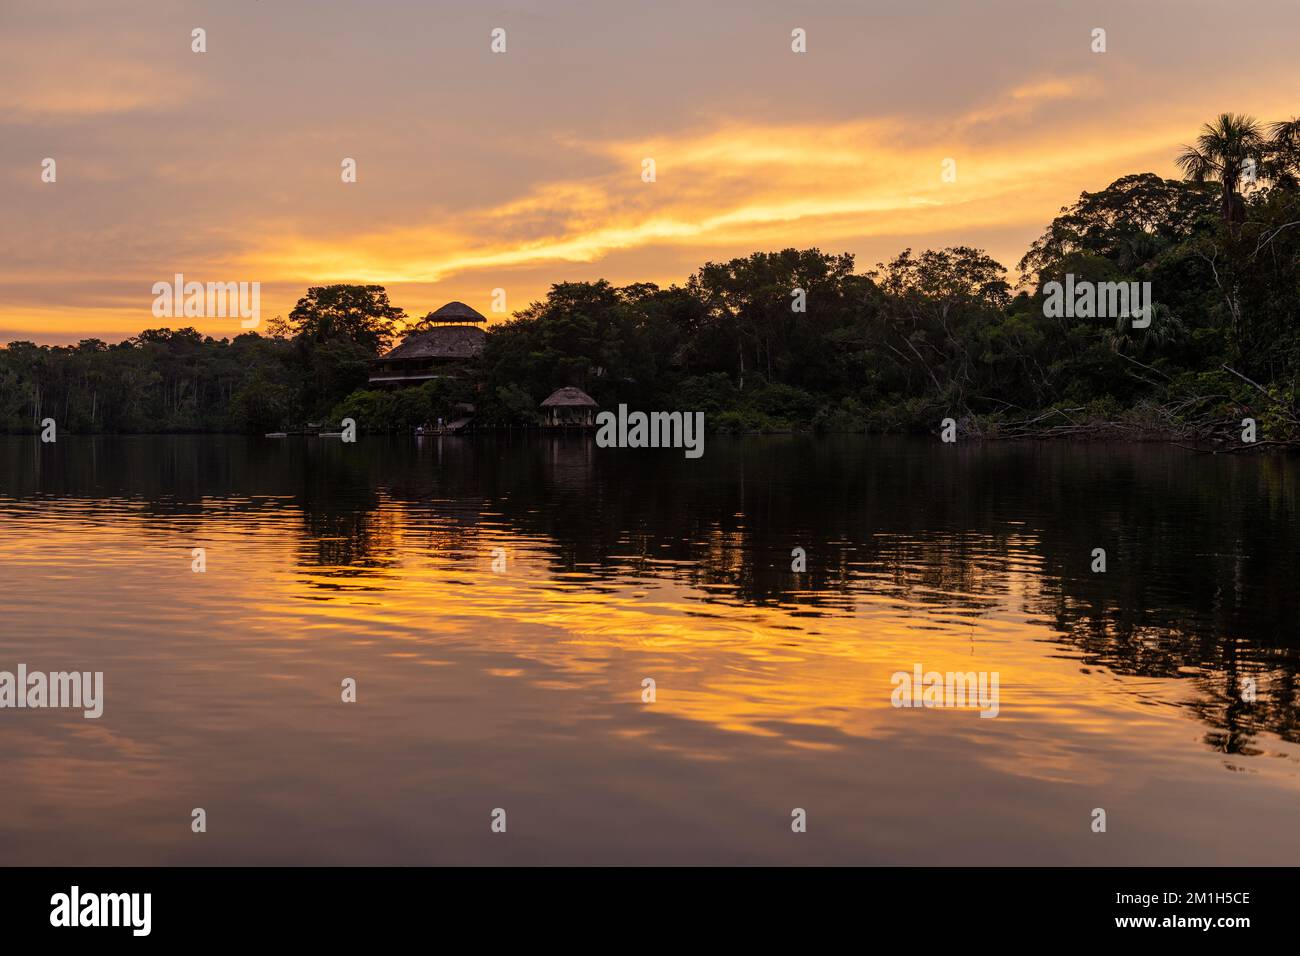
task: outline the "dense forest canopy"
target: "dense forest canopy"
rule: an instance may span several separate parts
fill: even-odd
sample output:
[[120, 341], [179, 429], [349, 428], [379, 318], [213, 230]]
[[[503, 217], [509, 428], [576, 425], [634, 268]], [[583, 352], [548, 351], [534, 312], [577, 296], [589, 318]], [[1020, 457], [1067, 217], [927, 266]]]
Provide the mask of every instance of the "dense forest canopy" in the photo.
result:
[[[48, 416], [69, 432], [269, 431], [306, 422], [353, 417], [367, 431], [403, 429], [451, 414], [459, 403], [471, 402], [481, 424], [536, 424], [539, 402], [558, 386], [578, 385], [603, 405], [705, 411], [708, 428], [725, 431], [822, 430], [931, 430], [947, 415], [976, 433], [1038, 422], [1127, 421], [1157, 430], [1207, 422], [1226, 428], [1246, 414], [1259, 418], [1261, 434], [1279, 442], [1300, 440], [1300, 119], [1265, 125], [1247, 117], [1225, 113], [1177, 157], [1184, 179], [1131, 174], [1064, 207], [1020, 260], [1016, 277], [980, 250], [962, 246], [901, 254], [862, 274], [851, 255], [789, 249], [704, 265], [682, 286], [565, 281], [506, 322], [489, 327], [483, 357], [468, 374], [397, 392], [367, 391], [368, 362], [418, 326], [376, 286], [335, 285], [309, 289], [287, 319], [270, 322], [267, 331], [214, 340], [189, 328], [148, 330], [117, 345], [89, 339], [67, 348], [14, 341], [0, 351], [0, 431], [31, 432]], [[1090, 282], [1149, 282], [1154, 302], [1150, 327], [1137, 329], [1126, 319], [1048, 317], [1042, 287], [1067, 275]]]

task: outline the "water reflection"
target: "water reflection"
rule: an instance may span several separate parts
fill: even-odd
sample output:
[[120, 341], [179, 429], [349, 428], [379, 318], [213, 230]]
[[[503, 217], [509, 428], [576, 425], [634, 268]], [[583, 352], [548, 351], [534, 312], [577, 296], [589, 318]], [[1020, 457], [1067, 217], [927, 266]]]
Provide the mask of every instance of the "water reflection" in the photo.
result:
[[[338, 442], [222, 438], [5, 440], [0, 445], [0, 579], [8, 628], [3, 660], [106, 658], [122, 716], [94, 727], [4, 715], [2, 754], [18, 763], [23, 787], [6, 792], [10, 820], [46, 799], [74, 817], [79, 781], [116, 777], [158, 815], [157, 788], [232, 790], [251, 831], [228, 847], [232, 861], [394, 862], [433, 842], [461, 863], [495, 859], [457, 829], [459, 804], [437, 823], [395, 825], [393, 845], [377, 847], [350, 829], [366, 804], [401, 810], [428, 790], [476, 795], [491, 782], [550, 822], [571, 816], [584, 833], [507, 851], [506, 859], [790, 862], [779, 824], [761, 839], [745, 828], [817, 797], [838, 823], [812, 857], [817, 862], [1124, 862], [1123, 853], [1143, 862], [1294, 862], [1300, 839], [1258, 839], [1261, 820], [1289, 821], [1297, 781], [1297, 464], [1289, 459], [1210, 458], [1154, 446], [1010, 445], [952, 449], [904, 439], [715, 439], [699, 462], [669, 452], [600, 450], [580, 435]], [[889, 674], [919, 662], [928, 668], [1001, 671], [1004, 714], [994, 721], [889, 708]], [[1106, 799], [1129, 808], [1125, 847], [1099, 848], [1069, 815]], [[1170, 850], [1167, 831], [1237, 801], [1241, 824]], [[355, 672], [382, 725], [359, 722], [335, 705], [338, 674]], [[134, 851], [98, 837], [99, 862], [129, 862]], [[194, 849], [148, 830], [159, 851], [190, 861]], [[652, 712], [639, 704], [640, 680], [653, 673], [661, 688]], [[335, 758], [361, 773], [357, 782], [327, 784]], [[208, 548], [209, 573], [189, 573], [189, 548]], [[118, 750], [116, 762], [88, 757], [91, 742]], [[285, 824], [302, 813], [316, 822], [311, 836]], [[339, 842], [329, 857], [317, 836], [334, 826]], [[1107, 573], [1089, 570], [1096, 547], [1107, 549]], [[807, 571], [791, 572], [793, 549], [806, 549]], [[960, 839], [933, 819], [944, 814], [964, 827]], [[1246, 704], [1237, 688], [1254, 680], [1258, 699]], [[1231, 779], [1249, 779], [1249, 792], [1223, 789]], [[647, 835], [627, 834], [631, 813]]]

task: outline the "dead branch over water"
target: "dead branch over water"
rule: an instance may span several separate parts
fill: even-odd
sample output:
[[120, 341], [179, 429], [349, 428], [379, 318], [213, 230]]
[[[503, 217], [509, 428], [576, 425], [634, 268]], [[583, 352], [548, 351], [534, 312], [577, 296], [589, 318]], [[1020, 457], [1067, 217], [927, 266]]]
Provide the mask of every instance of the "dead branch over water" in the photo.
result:
[[1084, 406], [1056, 407], [1022, 420], [998, 421], [968, 417], [961, 422], [963, 430], [984, 441], [1049, 440], [1053, 439], [1169, 442], [1187, 450], [1216, 454], [1240, 454], [1271, 450], [1300, 450], [1300, 440], [1262, 438], [1244, 441], [1245, 419], [1266, 420], [1286, 424], [1286, 433], [1300, 432], [1300, 415], [1294, 405], [1224, 364], [1223, 369], [1255, 387], [1261, 396], [1258, 406], [1236, 405], [1237, 412], [1227, 416], [1221, 412], [1227, 395], [1194, 396], [1170, 403], [1143, 403], [1115, 417], [1099, 417]]

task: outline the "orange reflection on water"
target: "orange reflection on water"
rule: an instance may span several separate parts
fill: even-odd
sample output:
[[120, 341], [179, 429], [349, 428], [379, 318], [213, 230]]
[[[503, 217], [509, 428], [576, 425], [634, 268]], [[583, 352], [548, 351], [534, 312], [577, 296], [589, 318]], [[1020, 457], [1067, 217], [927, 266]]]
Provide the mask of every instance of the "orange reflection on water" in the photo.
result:
[[[741, 531], [709, 533], [702, 563], [658, 555], [626, 534], [603, 563], [573, 559], [562, 542], [486, 510], [380, 498], [361, 509], [320, 514], [288, 500], [243, 506], [210, 499], [192, 513], [162, 514], [130, 499], [1, 502], [0, 575], [8, 625], [1, 664], [104, 669], [108, 691], [105, 719], [87, 723], [60, 713], [3, 713], [3, 754], [16, 782], [4, 795], [5, 818], [26, 827], [65, 861], [130, 862], [136, 850], [200, 862], [212, 852], [164, 834], [178, 807], [216, 805], [234, 827], [221, 860], [389, 862], [437, 847], [452, 861], [612, 860], [785, 861], [789, 849], [749, 828], [808, 803], [828, 830], [814, 857], [823, 862], [1089, 862], [1161, 860], [1284, 860], [1300, 849], [1293, 835], [1251, 840], [1261, 827], [1288, 820], [1300, 787], [1295, 744], [1261, 732], [1255, 744], [1272, 759], [1223, 758], [1204, 745], [1184, 681], [1121, 674], [1087, 659], [1046, 616], [1059, 600], [1032, 533], [928, 535], [897, 542], [898, 561], [848, 561], [840, 588], [794, 587], [770, 602], [748, 599], [736, 582], [785, 552], [757, 553]], [[893, 708], [892, 674], [922, 670], [999, 673], [999, 716], [986, 720], [975, 710]], [[491, 852], [473, 841], [472, 809], [506, 793], [544, 843]], [[1126, 823], [1126, 842], [1088, 843], [1087, 809], [1105, 803]], [[1193, 821], [1228, 805], [1237, 814], [1187, 840]], [[115, 820], [113, 834], [96, 835], [92, 805]], [[357, 679], [358, 704], [339, 702], [341, 678]], [[190, 548], [207, 548], [207, 573], [190, 572]], [[645, 677], [657, 683], [654, 703], [641, 702]], [[40, 820], [40, 806], [57, 808], [58, 826]], [[497, 548], [506, 551], [505, 571], [492, 570]], [[392, 827], [392, 843], [372, 837]]]

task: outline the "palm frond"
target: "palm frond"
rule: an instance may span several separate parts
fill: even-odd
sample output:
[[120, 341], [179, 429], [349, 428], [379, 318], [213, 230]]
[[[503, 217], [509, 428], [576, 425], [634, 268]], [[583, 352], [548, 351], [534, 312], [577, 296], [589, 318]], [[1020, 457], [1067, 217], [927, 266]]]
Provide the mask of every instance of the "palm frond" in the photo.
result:
[[1184, 172], [1186, 178], [1195, 182], [1204, 182], [1218, 171], [1218, 168], [1206, 153], [1195, 147], [1184, 145], [1182, 153], [1176, 158], [1175, 162]]

